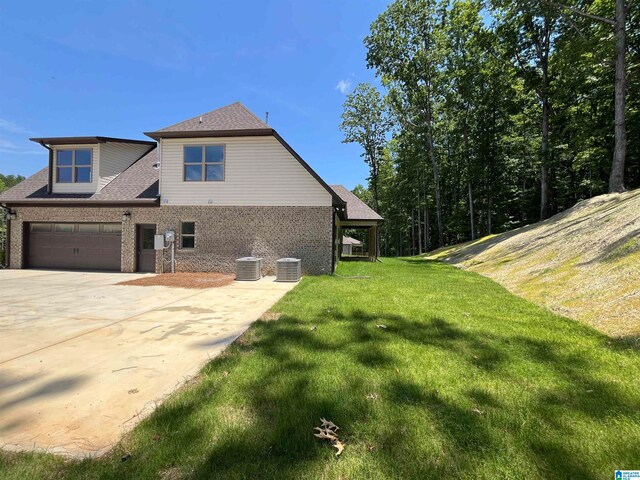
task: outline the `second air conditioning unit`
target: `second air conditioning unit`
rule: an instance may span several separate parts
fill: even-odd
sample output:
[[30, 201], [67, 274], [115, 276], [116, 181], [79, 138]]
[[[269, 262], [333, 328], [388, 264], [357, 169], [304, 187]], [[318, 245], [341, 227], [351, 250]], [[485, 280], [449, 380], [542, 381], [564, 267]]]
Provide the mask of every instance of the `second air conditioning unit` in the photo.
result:
[[285, 282], [298, 282], [301, 277], [301, 260], [293, 258], [283, 258], [276, 261], [276, 281]]

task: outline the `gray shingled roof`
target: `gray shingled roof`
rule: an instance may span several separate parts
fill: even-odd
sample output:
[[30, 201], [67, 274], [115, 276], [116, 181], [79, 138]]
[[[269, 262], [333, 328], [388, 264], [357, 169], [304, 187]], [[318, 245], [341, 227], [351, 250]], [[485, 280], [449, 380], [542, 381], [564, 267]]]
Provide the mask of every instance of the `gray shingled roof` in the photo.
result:
[[147, 154], [120, 174], [99, 192], [94, 194], [47, 194], [48, 172], [48, 167], [44, 168], [19, 184], [0, 194], [0, 203], [59, 202], [96, 202], [149, 203], [156, 202], [158, 198], [159, 171], [152, 166], [156, 163], [156, 148]]
[[161, 137], [163, 133], [182, 132], [196, 132], [213, 131], [217, 132], [226, 131], [239, 131], [243, 130], [256, 131], [264, 130], [268, 134], [272, 129], [239, 101], [230, 105], [225, 106], [164, 128], [146, 134], [153, 137]]
[[372, 220], [381, 221], [384, 219], [354, 194], [343, 186], [341, 185], [330, 185], [331, 189], [346, 203], [346, 220]]
[[351, 237], [345, 236], [343, 236], [342, 240], [342, 244], [345, 245], [362, 245], [362, 242], [358, 240]]

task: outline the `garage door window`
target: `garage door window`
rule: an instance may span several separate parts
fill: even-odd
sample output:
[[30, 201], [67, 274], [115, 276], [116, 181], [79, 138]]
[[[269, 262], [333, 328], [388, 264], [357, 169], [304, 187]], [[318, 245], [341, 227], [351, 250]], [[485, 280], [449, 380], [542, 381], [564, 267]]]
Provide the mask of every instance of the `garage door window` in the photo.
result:
[[92, 149], [70, 149], [68, 150], [57, 150], [56, 155], [56, 177], [58, 183], [91, 183], [91, 175], [92, 153]]
[[30, 227], [31, 232], [51, 232], [52, 228], [52, 224], [48, 223], [32, 223]]
[[78, 232], [83, 233], [99, 233], [100, 229], [100, 225], [98, 224], [79, 224], [78, 227]]
[[69, 233], [74, 231], [74, 224], [66, 224], [62, 223], [64, 224], [54, 224], [54, 231], [57, 232]]
[[118, 233], [118, 234], [122, 232], [122, 225], [120, 224], [104, 224], [103, 227], [103, 233]]

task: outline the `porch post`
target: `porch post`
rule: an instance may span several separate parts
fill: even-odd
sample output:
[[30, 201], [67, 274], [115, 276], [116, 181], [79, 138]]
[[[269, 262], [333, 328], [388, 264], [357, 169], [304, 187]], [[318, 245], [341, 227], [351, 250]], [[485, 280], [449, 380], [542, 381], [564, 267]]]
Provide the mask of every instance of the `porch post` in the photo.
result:
[[369, 228], [369, 247], [368, 249], [369, 261], [376, 261], [377, 257], [377, 224]]

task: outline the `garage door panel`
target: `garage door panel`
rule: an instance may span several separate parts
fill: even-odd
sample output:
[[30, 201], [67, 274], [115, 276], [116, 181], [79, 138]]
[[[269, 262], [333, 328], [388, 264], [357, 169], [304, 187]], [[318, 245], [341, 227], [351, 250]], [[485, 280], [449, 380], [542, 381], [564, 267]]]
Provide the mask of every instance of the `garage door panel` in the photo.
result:
[[[37, 224], [37, 228], [31, 228], [29, 233], [28, 266], [35, 268], [51, 268], [119, 271], [121, 262], [121, 234], [117, 232], [113, 233], [113, 224], [106, 224], [108, 228], [101, 224], [63, 224], [61, 228], [59, 224]], [[96, 226], [100, 228], [96, 233]]]

